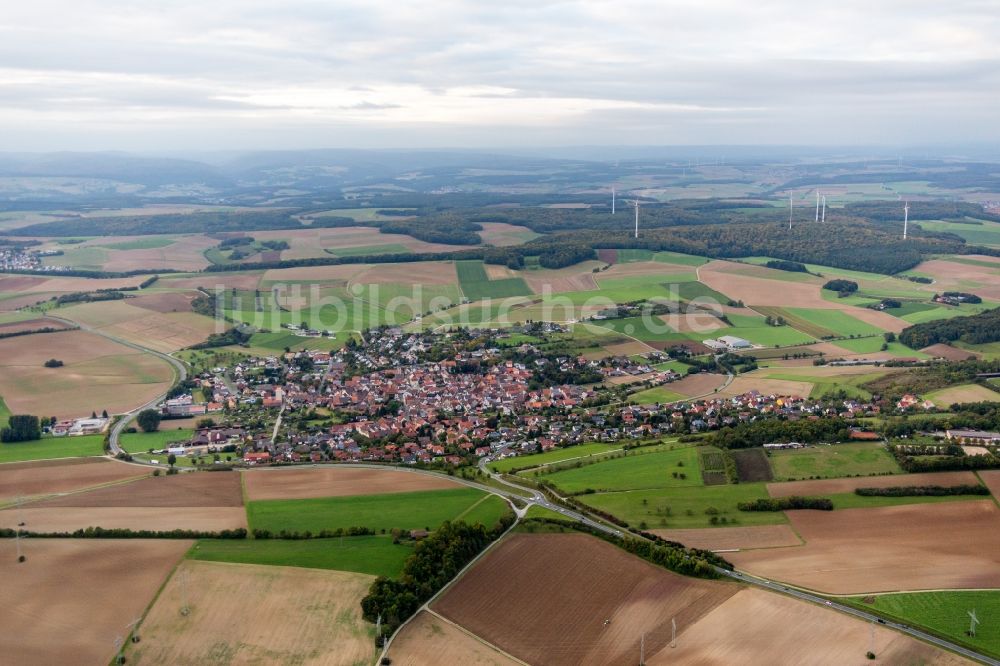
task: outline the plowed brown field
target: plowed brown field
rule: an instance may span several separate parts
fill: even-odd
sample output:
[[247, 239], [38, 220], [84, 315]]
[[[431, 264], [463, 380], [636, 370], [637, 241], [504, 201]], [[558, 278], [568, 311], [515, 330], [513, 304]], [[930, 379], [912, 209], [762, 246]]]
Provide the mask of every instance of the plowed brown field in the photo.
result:
[[34, 505], [41, 508], [58, 507], [242, 507], [242, 495], [239, 472], [194, 472], [169, 476], [151, 477], [132, 482], [42, 501]]
[[73, 491], [132, 478], [138, 478], [149, 475], [149, 471], [141, 467], [102, 458], [79, 458], [81, 459], [43, 461], [5, 464], [0, 466], [0, 504], [13, 500], [19, 495], [25, 498]]
[[248, 500], [293, 499], [392, 493], [442, 489], [453, 489], [460, 485], [446, 478], [401, 470], [340, 467], [328, 467], [266, 470], [251, 470], [243, 473]]
[[977, 484], [978, 480], [973, 472], [941, 472], [939, 473], [928, 473], [846, 478], [810, 480], [768, 484], [767, 489], [770, 497], [784, 497], [796, 495], [805, 496], [824, 495], [840, 493], [851, 493], [857, 488], [867, 487], [872, 488], [883, 488], [907, 486], [922, 486], [929, 485], [950, 486], [972, 484]]
[[670, 643], [670, 620], [675, 617], [680, 626], [691, 625], [741, 588], [736, 585], [683, 577], [654, 566], [594, 537], [580, 534], [515, 534], [490, 552], [432, 606], [436, 612], [525, 662], [555, 666], [587, 664], [635, 664], [641, 639], [645, 633], [647, 655], [653, 653]]
[[[824, 608], [756, 589], [745, 589], [729, 599], [691, 627], [678, 627], [679, 635], [675, 648], [666, 648], [648, 659], [649, 666], [663, 666], [669, 664], [691, 664], [727, 666], [731, 664], [769, 666], [776, 664], [808, 664], [812, 666], [837, 666], [866, 663], [865, 653], [871, 648], [872, 628], [870, 624]], [[876, 627], [874, 636], [877, 661], [867, 663], [953, 666], [972, 663], [962, 658], [883, 627]]]
[[43, 539], [21, 540], [26, 562], [17, 564], [13, 539], [0, 540], [0, 575], [4, 581], [0, 588], [0, 661], [21, 666], [64, 664], [107, 664], [114, 658], [114, 636], [123, 636], [127, 625], [142, 614], [174, 565], [193, 544], [189, 540], [115, 540]]
[[188, 530], [215, 532], [247, 527], [245, 511], [240, 507], [83, 507], [35, 508], [28, 506], [19, 511], [12, 509], [0, 510], [0, 527], [13, 529], [20, 520], [25, 523], [23, 529], [40, 533], [63, 533], [94, 527], [109, 529], [149, 530], [156, 531]]
[[903, 590], [993, 588], [1000, 587], [1000, 511], [992, 500], [907, 505], [832, 511], [787, 511], [791, 524], [806, 542], [804, 546], [732, 553], [727, 558], [739, 568], [754, 574], [833, 594], [848, 594]]

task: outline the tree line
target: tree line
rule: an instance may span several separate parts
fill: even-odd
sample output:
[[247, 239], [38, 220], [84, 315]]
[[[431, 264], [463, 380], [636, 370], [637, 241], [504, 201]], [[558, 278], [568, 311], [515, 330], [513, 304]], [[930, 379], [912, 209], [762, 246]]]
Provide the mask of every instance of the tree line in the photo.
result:
[[1000, 341], [1000, 307], [973, 315], [925, 322], [908, 327], [899, 334], [899, 341], [915, 350], [934, 344], [960, 341], [969, 344], [979, 344]]

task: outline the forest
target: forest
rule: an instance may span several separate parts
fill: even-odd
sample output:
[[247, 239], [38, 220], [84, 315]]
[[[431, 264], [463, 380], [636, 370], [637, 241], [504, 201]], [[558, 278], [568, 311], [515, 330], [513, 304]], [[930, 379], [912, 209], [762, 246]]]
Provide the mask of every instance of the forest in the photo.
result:
[[900, 342], [914, 349], [919, 349], [933, 344], [959, 341], [969, 344], [979, 344], [1000, 341], [1000, 307], [974, 315], [939, 320], [913, 325], [903, 330], [899, 335]]

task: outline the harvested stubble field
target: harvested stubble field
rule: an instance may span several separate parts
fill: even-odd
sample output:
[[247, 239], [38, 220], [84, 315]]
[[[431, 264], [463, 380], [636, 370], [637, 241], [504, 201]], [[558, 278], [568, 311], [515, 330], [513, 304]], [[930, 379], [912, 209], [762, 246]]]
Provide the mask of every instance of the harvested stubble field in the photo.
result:
[[393, 641], [389, 653], [392, 663], [402, 666], [438, 666], [444, 664], [461, 664], [465, 666], [514, 666], [523, 663], [506, 655], [494, 647], [477, 638], [450, 622], [427, 611], [422, 611], [408, 623]]
[[178, 297], [184, 298], [184, 294], [158, 294], [141, 298], [154, 299], [143, 302], [156, 307], [142, 307], [140, 303], [132, 304], [140, 298], [123, 301], [90, 303], [59, 310], [60, 315], [128, 341], [135, 342], [162, 352], [171, 352], [204, 341], [210, 334], [219, 332], [229, 325], [224, 322], [215, 322], [212, 318], [191, 312], [189, 306], [186, 311], [164, 312], [154, 309], [170, 307], [171, 301], [176, 307], [181, 305]]
[[651, 530], [651, 532], [666, 539], [679, 542], [689, 547], [711, 550], [750, 549], [797, 546], [803, 543], [788, 524], [738, 527]]
[[951, 387], [928, 393], [925, 398], [932, 401], [939, 407], [946, 408], [955, 403], [994, 402], [1000, 401], [1000, 393], [978, 384], [968, 384], [964, 385]]
[[989, 489], [995, 498], [1000, 498], [1000, 470], [984, 470], [977, 473], [981, 480]]
[[754, 574], [833, 594], [848, 594], [929, 589], [975, 589], [1000, 587], [1000, 511], [992, 500], [985, 500], [841, 510], [837, 511], [787, 511], [792, 526], [806, 542], [805, 546], [736, 553], [728, 557], [737, 567]]
[[102, 458], [82, 458], [75, 459], [14, 463], [0, 465], [0, 505], [15, 500], [18, 495], [26, 498], [65, 493], [148, 475], [149, 471], [140, 467]]
[[439, 262], [426, 262], [383, 264], [371, 265], [351, 280], [351, 284], [397, 283], [442, 285], [451, 284], [456, 284], [458, 280], [454, 263], [443, 261]]
[[5, 662], [22, 666], [61, 664], [108, 664], [114, 655], [114, 636], [123, 634], [126, 626], [143, 613], [174, 565], [193, 544], [187, 540], [121, 540], [35, 539], [21, 541], [26, 562], [17, 564], [13, 539], [0, 540], [0, 570], [4, 583], [0, 588], [0, 652]]
[[[782, 663], [838, 666], [865, 663], [865, 654], [871, 647], [872, 629], [868, 623], [818, 606], [756, 589], [744, 589], [717, 607], [702, 619], [679, 635], [676, 648], [666, 648], [648, 659], [649, 666], [672, 664], [749, 664], [765, 666]], [[962, 658], [883, 627], [876, 627], [874, 637], [878, 664], [931, 664], [947, 666], [972, 663]]]
[[740, 589], [734, 585], [679, 576], [650, 564], [596, 538], [580, 534], [515, 534], [493, 549], [432, 606], [435, 611], [506, 652], [527, 662], [558, 666], [564, 664], [634, 664], [642, 634], [646, 635], [646, 652], [652, 654], [670, 643], [670, 620], [675, 617], [680, 628], [691, 625]]
[[724, 375], [703, 372], [689, 375], [680, 380], [665, 385], [669, 390], [687, 397], [691, 397], [700, 396], [711, 393], [716, 389], [722, 386], [726, 378]]
[[[83, 416], [106, 408], [109, 413], [120, 413], [151, 400], [166, 390], [173, 377], [173, 370], [166, 362], [80, 329], [54, 333], [30, 335], [0, 340], [0, 391], [11, 410], [16, 413], [45, 414], [55, 413], [59, 418]], [[44, 368], [42, 363], [51, 358], [62, 360], [66, 366], [57, 368]]]
[[462, 486], [444, 477], [401, 470], [340, 467], [319, 467], [266, 470], [253, 470], [242, 473], [248, 500], [298, 499], [411, 492], [426, 490], [453, 489]]
[[239, 474], [234, 472], [197, 472], [169, 476], [151, 477], [40, 501], [23, 508], [0, 511], [0, 527], [13, 527], [21, 514], [28, 530], [39, 532], [61, 532], [90, 527], [167, 530], [180, 529], [216, 531], [246, 527], [246, 517], [243, 508]]
[[729, 386], [719, 391], [718, 395], [724, 397], [741, 395], [755, 389], [764, 395], [808, 397], [813, 388], [813, 383], [775, 379], [768, 379], [752, 375], [741, 375], [734, 379]]
[[795, 481], [768, 484], [767, 489], [770, 497], [805, 496], [823, 496], [832, 494], [851, 493], [857, 488], [881, 488], [936, 485], [941, 486], [972, 485], [978, 484], [978, 479], [973, 472], [940, 472], [936, 473], [903, 474], [866, 477], [857, 477]]
[[[353, 665], [371, 663], [375, 653], [372, 628], [361, 619], [360, 600], [366, 593], [374, 577], [354, 573], [272, 566], [192, 561], [184, 561], [162, 591], [139, 627], [143, 641], [130, 646], [126, 654], [129, 663], [140, 665], [265, 664]], [[191, 610], [186, 616], [178, 612], [186, 602]]]
[[15, 322], [0, 324], [0, 335], [7, 335], [20, 332], [36, 330], [44, 328], [65, 329], [71, 326], [59, 320], [41, 317], [39, 318], [28, 319]]
[[940, 343], [923, 348], [920, 351], [931, 357], [940, 357], [952, 361], [958, 361], [976, 358], [981, 355], [969, 351], [958, 349], [947, 344]]

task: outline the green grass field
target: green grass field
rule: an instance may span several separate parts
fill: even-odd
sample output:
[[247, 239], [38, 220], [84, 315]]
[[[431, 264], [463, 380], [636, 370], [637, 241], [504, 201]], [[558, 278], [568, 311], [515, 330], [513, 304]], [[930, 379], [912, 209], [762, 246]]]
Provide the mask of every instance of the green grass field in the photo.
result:
[[642, 453], [642, 449], [623, 457], [540, 476], [566, 493], [576, 493], [591, 489], [600, 492], [691, 486], [698, 486], [702, 484], [696, 446], [687, 446], [672, 450]]
[[341, 570], [394, 578], [400, 575], [404, 562], [412, 552], [412, 545], [394, 544], [390, 535], [301, 540], [256, 539], [240, 540], [211, 539], [198, 541], [188, 554], [189, 559], [210, 561]]
[[653, 260], [658, 262], [691, 266], [699, 266], [709, 262], [708, 258], [701, 256], [684, 254], [666, 251], [656, 253], [653, 257]]
[[563, 520], [569, 520], [569, 518], [559, 513], [537, 505], [531, 505], [528, 510], [525, 517], [528, 519], [533, 518], [545, 518]]
[[158, 450], [165, 448], [171, 443], [187, 441], [193, 436], [194, 430], [171, 428], [169, 420], [161, 422], [160, 429], [154, 432], [146, 433], [139, 431], [135, 433], [123, 433], [120, 438], [120, 444], [123, 449], [131, 453], [144, 453], [151, 449]]
[[837, 493], [823, 496], [829, 498], [833, 502], [835, 510], [859, 508], [872, 508], [913, 504], [934, 503], [962, 501], [973, 501], [985, 499], [985, 496], [977, 495], [916, 496], [893, 497], [889, 496], [861, 496], [854, 493]]
[[104, 435], [86, 435], [70, 437], [46, 437], [40, 440], [14, 443], [0, 443], [0, 463], [17, 462], [72, 457], [86, 457], [103, 455]]
[[888, 473], [902, 473], [900, 467], [880, 443], [871, 443], [863, 442], [832, 445], [819, 445], [801, 449], [784, 450], [770, 452], [769, 457], [776, 480], [785, 480], [819, 478], [835, 478], [859, 475], [864, 476]]
[[[584, 495], [577, 498], [584, 503], [612, 514], [634, 526], [641, 526], [644, 522], [649, 529], [678, 528], [696, 528], [731, 525], [757, 525], [786, 523], [787, 519], [783, 512], [740, 512], [737, 507], [738, 503], [768, 497], [764, 483], [744, 483], [746, 484], [705, 486], [700, 485]], [[700, 472], [696, 466], [692, 471], [700, 483]], [[716, 522], [711, 522], [714, 515]]]
[[1000, 246], [1000, 224], [989, 221], [984, 221], [980, 224], [965, 224], [957, 222], [935, 221], [920, 221], [919, 224], [923, 229], [931, 231], [943, 231], [955, 234], [965, 239], [967, 243], [978, 245], [995, 246]]
[[488, 298], [503, 298], [532, 295], [531, 291], [522, 278], [518, 277], [490, 280], [486, 272], [482, 261], [474, 260], [456, 261], [456, 270], [462, 291], [470, 301], [476, 301]]
[[[248, 521], [252, 529], [266, 529], [276, 533], [285, 530], [303, 532], [308, 530], [314, 532], [359, 526], [378, 530], [435, 528], [447, 520], [455, 520], [467, 513], [472, 518], [490, 527], [503, 514], [503, 506], [483, 500], [487, 493], [471, 488], [296, 500], [271, 500], [250, 502], [247, 506]], [[487, 504], [487, 509], [480, 510], [480, 500]]]
[[[836, 340], [835, 344], [840, 347], [855, 353], [872, 353], [879, 352], [885, 342], [884, 336], [879, 335], [860, 338]], [[922, 358], [926, 358], [927, 355], [912, 349], [898, 342], [887, 343], [887, 351], [896, 356]]]
[[830, 337], [847, 337], [853, 335], [880, 335], [882, 330], [855, 318], [840, 310], [808, 308], [755, 307], [760, 313], [776, 317], [780, 316], [784, 318], [789, 326], [796, 328], [806, 334], [817, 338]]
[[643, 405], [655, 403], [668, 403], [683, 400], [687, 397], [668, 389], [668, 385], [655, 387], [634, 393], [628, 396], [628, 400], [637, 404]]
[[340, 257], [347, 257], [371, 255], [394, 254], [401, 254], [411, 252], [404, 244], [392, 243], [391, 244], [360, 246], [336, 248], [327, 248], [325, 251], [330, 254]]
[[[871, 604], [865, 603], [863, 596], [847, 599], [853, 606], [910, 624], [914, 624], [953, 641], [993, 656], [1000, 658], [1000, 591], [937, 591], [875, 595]], [[965, 635], [971, 622], [968, 613], [974, 609], [980, 621], [975, 638]]]
[[490, 468], [498, 472], [507, 472], [512, 469], [543, 465], [573, 459], [605, 454], [611, 451], [621, 450], [622, 446], [618, 444], [610, 444], [590, 443], [555, 449], [543, 453], [502, 459], [490, 464]]
[[157, 237], [145, 237], [123, 242], [99, 245], [93, 245], [90, 247], [98, 247], [111, 250], [122, 250], [124, 251], [131, 250], [156, 249], [166, 247], [175, 243], [177, 239], [171, 238]]

